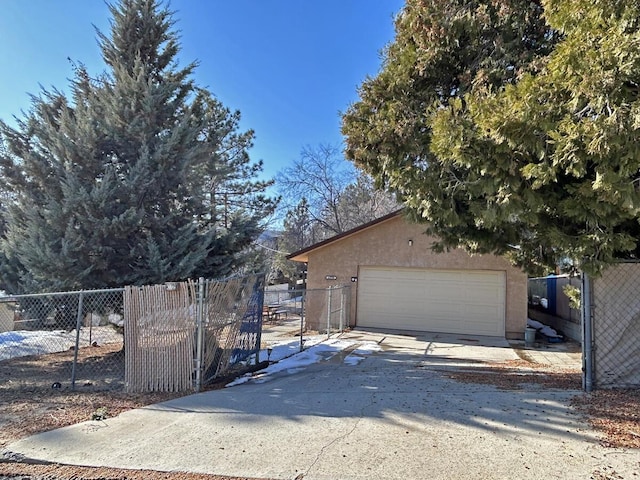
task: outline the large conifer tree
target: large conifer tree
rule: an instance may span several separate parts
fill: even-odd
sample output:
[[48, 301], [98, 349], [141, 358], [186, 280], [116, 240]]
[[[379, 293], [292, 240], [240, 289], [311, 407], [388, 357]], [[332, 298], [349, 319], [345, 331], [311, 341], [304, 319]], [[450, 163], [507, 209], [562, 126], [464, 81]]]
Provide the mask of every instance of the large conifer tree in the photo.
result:
[[343, 132], [347, 137], [347, 156], [372, 174], [378, 182], [397, 192], [413, 217], [428, 224], [429, 231], [441, 237], [437, 249], [461, 246], [472, 252], [504, 254], [531, 273], [551, 272], [560, 264], [594, 273], [621, 259], [640, 258], [640, 145], [637, 138], [640, 131], [640, 7], [637, 2], [574, 0], [409, 0], [396, 23], [397, 38], [387, 51], [383, 71], [360, 88], [360, 98], [343, 117]]
[[173, 29], [172, 13], [154, 0], [123, 0], [109, 7], [113, 17], [109, 36], [98, 32], [100, 47], [108, 71], [93, 79], [82, 65], [76, 67], [69, 98], [59, 90], [45, 91], [33, 99], [32, 109], [14, 128], [0, 121], [0, 137], [6, 148], [0, 154], [3, 195], [3, 236], [0, 244], [2, 287], [14, 293], [47, 289], [89, 288], [177, 280], [199, 275], [210, 277], [229, 274], [237, 265], [238, 254], [260, 234], [263, 220], [274, 208], [273, 202], [263, 194], [269, 183], [255, 180], [263, 165], [251, 162], [247, 151], [252, 145], [253, 131], [239, 132], [239, 112], [231, 112], [206, 90], [196, 86], [192, 78], [196, 63], [179, 68], [177, 58], [179, 52], [178, 35]]

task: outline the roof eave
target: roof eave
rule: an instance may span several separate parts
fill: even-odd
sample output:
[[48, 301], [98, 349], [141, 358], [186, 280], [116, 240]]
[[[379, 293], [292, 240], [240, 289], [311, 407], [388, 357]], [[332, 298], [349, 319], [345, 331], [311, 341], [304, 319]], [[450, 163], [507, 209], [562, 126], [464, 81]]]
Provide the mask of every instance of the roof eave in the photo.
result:
[[354, 228], [297, 251], [287, 255], [286, 259], [298, 262], [308, 262], [308, 254], [313, 251], [346, 238], [381, 223], [401, 215], [403, 209], [399, 209], [389, 214]]

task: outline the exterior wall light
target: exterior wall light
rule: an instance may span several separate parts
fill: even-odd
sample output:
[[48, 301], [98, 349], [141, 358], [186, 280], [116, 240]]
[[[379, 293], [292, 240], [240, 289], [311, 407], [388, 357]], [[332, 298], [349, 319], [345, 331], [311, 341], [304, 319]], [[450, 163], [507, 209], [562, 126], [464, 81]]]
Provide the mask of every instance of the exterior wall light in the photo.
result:
[[411, 239], [408, 240], [408, 245], [411, 246], [413, 245], [413, 240]]

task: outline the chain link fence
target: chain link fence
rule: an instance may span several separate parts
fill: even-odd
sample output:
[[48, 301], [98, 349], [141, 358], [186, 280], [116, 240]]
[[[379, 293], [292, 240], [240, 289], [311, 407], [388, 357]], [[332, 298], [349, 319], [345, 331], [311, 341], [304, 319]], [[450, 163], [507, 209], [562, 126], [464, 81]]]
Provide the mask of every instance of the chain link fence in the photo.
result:
[[0, 297], [0, 374], [27, 387], [81, 389], [85, 391], [124, 390], [132, 392], [198, 390], [219, 378], [231, 375], [238, 369], [267, 360], [274, 348], [293, 354], [349, 327], [350, 287], [323, 289], [281, 290], [264, 298], [264, 275], [227, 279], [223, 281], [175, 282], [152, 286]]
[[197, 320], [198, 334], [196, 361], [196, 389], [202, 384], [207, 384], [219, 377], [228, 375], [236, 365], [247, 363], [258, 363], [259, 358], [264, 287], [264, 275], [234, 278], [226, 281], [206, 281], [202, 290], [203, 306]]
[[0, 297], [0, 376], [10, 379], [16, 387], [37, 388], [69, 388], [84, 391], [125, 390], [131, 392], [197, 390], [218, 377], [229, 374], [235, 365], [258, 360], [264, 275], [227, 279], [223, 281], [171, 282], [159, 285], [102, 290], [48, 293]]
[[73, 389], [78, 385], [90, 390], [121, 389], [123, 385], [124, 368], [123, 345], [123, 289], [110, 289], [0, 297], [0, 324], [4, 332], [0, 334], [0, 361], [18, 358], [8, 374], [13, 382], [24, 383], [59, 388], [64, 384], [70, 384]]
[[596, 388], [630, 387], [637, 389], [640, 385], [640, 263], [623, 263], [606, 269], [601, 276], [591, 280], [591, 320], [593, 328], [593, 357], [594, 379]]
[[326, 289], [302, 289], [269, 291], [265, 293], [265, 299], [263, 309], [263, 323], [261, 339], [262, 351], [260, 358], [264, 359], [264, 350], [279, 345], [297, 343], [299, 352], [308, 344], [320, 339], [319, 337], [326, 338], [332, 334], [342, 332], [349, 326], [350, 300], [351, 287], [346, 286], [339, 286]]

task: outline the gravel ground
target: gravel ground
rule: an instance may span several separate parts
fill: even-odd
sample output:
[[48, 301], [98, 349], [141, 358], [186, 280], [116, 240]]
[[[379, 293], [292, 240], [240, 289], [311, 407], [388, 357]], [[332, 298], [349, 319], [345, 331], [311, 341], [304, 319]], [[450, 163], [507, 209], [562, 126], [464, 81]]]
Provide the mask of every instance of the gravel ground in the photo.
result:
[[[72, 391], [68, 389], [51, 389], [51, 379], [56, 377], [54, 371], [64, 353], [0, 362], [0, 376], [11, 380], [0, 385], [0, 450], [15, 440], [37, 433], [95, 418], [95, 415], [115, 416], [126, 410], [174, 398], [179, 394], [126, 394], [121, 391]], [[571, 404], [585, 415], [600, 436], [603, 446], [640, 449], [640, 390], [603, 390], [575, 396]], [[517, 360], [473, 369], [446, 372], [448, 377], [459, 382], [490, 384], [506, 389], [541, 388], [566, 389], [579, 389], [581, 385], [580, 371], [532, 363], [525, 360]], [[154, 478], [172, 480], [242, 480], [237, 477], [231, 477], [173, 472], [169, 473], [152, 471], [78, 467], [61, 465], [40, 465], [0, 461], [0, 479], [43, 480], [88, 480], [143, 479]], [[592, 476], [596, 480], [611, 480], [620, 478], [616, 473], [605, 469]], [[89, 355], [99, 355], [94, 348]], [[27, 378], [39, 380], [26, 382]]]

